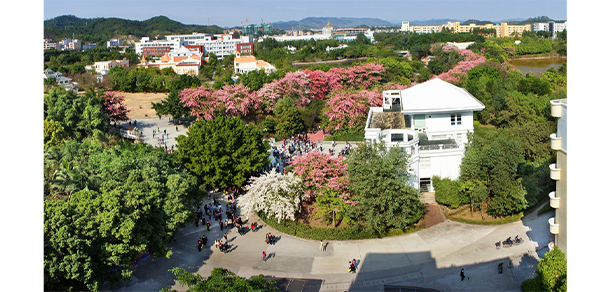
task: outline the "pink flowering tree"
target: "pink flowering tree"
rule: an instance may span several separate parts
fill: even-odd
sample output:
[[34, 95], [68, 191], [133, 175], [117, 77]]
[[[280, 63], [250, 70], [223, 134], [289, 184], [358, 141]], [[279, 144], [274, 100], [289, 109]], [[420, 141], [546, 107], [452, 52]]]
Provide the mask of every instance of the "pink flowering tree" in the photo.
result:
[[366, 121], [368, 113], [370, 107], [377, 107], [382, 106], [383, 98], [381, 92], [376, 90], [370, 90], [353, 91], [342, 90], [338, 91], [333, 91], [329, 96], [327, 102], [328, 107], [326, 109], [324, 113], [327, 118], [327, 125], [329, 128], [337, 130], [346, 127], [352, 128], [362, 126]]
[[343, 216], [346, 210], [357, 203], [350, 199], [350, 195], [347, 190], [349, 181], [347, 174], [347, 165], [341, 157], [334, 157], [317, 151], [313, 151], [305, 155], [299, 157], [292, 162], [293, 170], [303, 181], [305, 186], [306, 192], [311, 198], [315, 198], [316, 214], [318, 218], [325, 217], [328, 221], [332, 220], [332, 227], [336, 226], [336, 220], [343, 219], [347, 224], [351, 223], [349, 217]]
[[382, 75], [385, 71], [385, 67], [383, 65], [376, 63], [368, 63], [364, 64], [360, 64], [346, 68], [331, 68], [326, 74], [330, 90], [341, 89], [368, 89], [381, 81]]
[[466, 49], [464, 50], [460, 50], [460, 54], [466, 58], [462, 61], [459, 61], [455, 67], [448, 71], [440, 74], [436, 77], [448, 82], [455, 83], [467, 76], [467, 71], [482, 63], [486, 61], [485, 57], [474, 53], [470, 50]]
[[222, 89], [215, 91], [212, 96], [221, 107], [224, 107], [224, 111], [227, 116], [239, 116], [244, 117], [259, 108], [261, 102], [256, 93], [250, 92], [249, 88], [241, 84], [236, 84], [234, 85], [225, 85]]
[[219, 105], [214, 95], [214, 90], [202, 84], [200, 87], [192, 89], [193, 88], [187, 88], [183, 89], [180, 93], [180, 101], [184, 103], [185, 106], [191, 108], [191, 115], [198, 119], [204, 119], [208, 120], [213, 119], [214, 115], [214, 109], [218, 107]]
[[303, 71], [299, 71], [295, 72], [288, 72], [284, 77], [262, 86], [256, 93], [257, 97], [262, 105], [261, 107], [268, 112], [272, 110], [279, 99], [285, 97], [289, 97], [293, 99], [297, 107], [306, 107], [311, 101], [310, 97], [309, 78]]
[[330, 90], [329, 79], [325, 71], [319, 70], [312, 71], [308, 69], [302, 70], [308, 77], [310, 81], [310, 91], [311, 99], [324, 99]]
[[300, 176], [305, 185], [307, 194], [312, 197], [316, 197], [322, 195], [322, 190], [327, 188], [342, 192], [341, 196], [346, 200], [349, 198], [349, 194], [346, 192], [348, 180], [347, 173], [347, 166], [341, 157], [333, 157], [328, 154], [322, 153], [318, 151], [312, 151], [304, 155], [298, 157], [290, 163], [293, 167], [293, 172]]
[[125, 99], [125, 96], [120, 94], [120, 92], [116, 91], [107, 91], [102, 95], [103, 101], [103, 108], [105, 115], [109, 118], [110, 122], [114, 122], [115, 124], [121, 122], [131, 120], [127, 115], [128, 112], [133, 111], [127, 109], [123, 103]]

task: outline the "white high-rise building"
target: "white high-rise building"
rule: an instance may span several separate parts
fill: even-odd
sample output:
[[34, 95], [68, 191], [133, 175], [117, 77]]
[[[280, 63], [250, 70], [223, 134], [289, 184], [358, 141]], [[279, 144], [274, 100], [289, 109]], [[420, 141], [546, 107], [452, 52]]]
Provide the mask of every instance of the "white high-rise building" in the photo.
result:
[[551, 207], [555, 209], [555, 217], [549, 219], [549, 224], [552, 241], [548, 248], [552, 248], [552, 245], [557, 245], [567, 257], [567, 99], [551, 100], [551, 116], [558, 118], [557, 121], [557, 132], [550, 135], [550, 148], [556, 151], [556, 163], [550, 165], [550, 178], [556, 181], [556, 190], [549, 194]]

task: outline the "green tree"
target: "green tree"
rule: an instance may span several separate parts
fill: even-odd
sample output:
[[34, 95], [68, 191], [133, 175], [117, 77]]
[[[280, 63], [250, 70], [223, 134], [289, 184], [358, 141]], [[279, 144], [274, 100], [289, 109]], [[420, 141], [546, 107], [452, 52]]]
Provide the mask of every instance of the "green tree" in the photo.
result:
[[95, 130], [104, 131], [108, 129], [109, 122], [108, 117], [105, 116], [102, 109], [102, 98], [98, 96], [90, 90], [83, 95], [78, 95], [72, 91], [67, 91], [60, 87], [53, 87], [44, 99], [44, 116], [45, 120], [52, 120], [58, 123], [64, 130], [64, 137], [74, 137], [77, 139], [81, 139], [93, 134]]
[[487, 213], [493, 216], [504, 216], [517, 213], [527, 207], [527, 202], [525, 199], [526, 192], [522, 185], [522, 181], [517, 172], [519, 164], [523, 162], [522, 150], [517, 141], [500, 133], [494, 137], [489, 141], [484, 142], [478, 141], [469, 141], [470, 145], [467, 149], [460, 168], [460, 180], [464, 182], [471, 181], [477, 185], [484, 184], [487, 188], [487, 200], [488, 204]]
[[[169, 270], [175, 275], [177, 283], [188, 288], [186, 291], [191, 292], [226, 291], [246, 291], [271, 292], [280, 291], [276, 280], [270, 279], [265, 279], [263, 275], [252, 276], [248, 279], [238, 276], [234, 273], [224, 268], [214, 268], [209, 277], [205, 278], [198, 274], [192, 274], [184, 269], [175, 267]], [[178, 292], [175, 290], [170, 290], [164, 287], [163, 292]]]
[[[172, 254], [166, 245], [182, 225], [193, 216], [192, 209], [197, 197], [197, 182], [195, 177], [176, 170], [177, 166], [163, 150], [148, 145], [120, 144], [105, 150], [99, 141], [86, 139], [81, 142], [66, 142], [60, 158], [52, 147], [44, 164], [62, 162], [61, 170], [66, 172], [64, 185], [70, 188], [70, 195], [63, 199], [44, 201], [44, 290], [83, 290], [98, 291], [106, 280], [115, 285], [119, 280], [128, 280], [132, 272], [130, 266], [140, 253], [148, 252], [157, 257], [168, 257]], [[57, 168], [49, 166], [47, 170], [52, 171]]]
[[518, 90], [520, 92], [526, 94], [531, 92], [539, 96], [546, 95], [551, 93], [551, 84], [546, 80], [540, 78], [530, 73], [527, 73], [524, 79], [520, 80]]
[[371, 145], [367, 144], [359, 146], [357, 150], [351, 152], [347, 159], [349, 178], [348, 188], [351, 195], [351, 200], [359, 202], [349, 212], [349, 216], [358, 222], [363, 223], [366, 229], [380, 233], [384, 232], [391, 228], [403, 229], [418, 222], [423, 217], [423, 206], [419, 198], [419, 192], [407, 185], [411, 176], [408, 171], [408, 162], [409, 156], [399, 147], [386, 148], [385, 143], [375, 143]]
[[186, 107], [183, 102], [180, 101], [180, 97], [178, 91], [172, 90], [169, 94], [167, 98], [156, 103], [151, 102], [151, 107], [155, 110], [157, 115], [171, 115], [174, 122], [179, 121], [180, 118], [190, 116], [190, 108]]
[[178, 143], [177, 157], [185, 166], [190, 171], [201, 179], [207, 185], [218, 187], [241, 186], [246, 182], [247, 178], [267, 165], [269, 144], [264, 142], [262, 132], [253, 126], [244, 124], [242, 120], [236, 117], [231, 118], [220, 116], [213, 119], [198, 121], [189, 127], [188, 136], [181, 135], [175, 138]]
[[277, 138], [280, 139], [288, 137], [292, 134], [301, 133], [305, 130], [304, 122], [299, 111], [296, 107], [293, 99], [289, 97], [284, 97], [277, 101], [277, 103], [273, 110], [275, 115], [278, 117], [278, 121], [275, 127]]
[[62, 144], [65, 139], [65, 135], [63, 126], [58, 122], [51, 119], [47, 120], [45, 118], [44, 123], [44, 149], [46, 150], [52, 146], [58, 146]]
[[523, 281], [521, 285], [524, 291], [528, 292], [533, 291], [559, 291], [563, 292], [567, 291], [567, 262], [564, 253], [555, 245], [553, 249], [545, 254], [538, 264], [536, 271], [536, 277]]
[[349, 224], [353, 221], [348, 217], [344, 215], [350, 205], [344, 202], [343, 198], [341, 198], [341, 193], [340, 191], [328, 188], [322, 189], [322, 195], [317, 197], [316, 198], [316, 205], [319, 210], [316, 214], [316, 217], [320, 218], [324, 217], [327, 218], [327, 221], [332, 221], [332, 227], [335, 228], [337, 220], [348, 219], [345, 223]]

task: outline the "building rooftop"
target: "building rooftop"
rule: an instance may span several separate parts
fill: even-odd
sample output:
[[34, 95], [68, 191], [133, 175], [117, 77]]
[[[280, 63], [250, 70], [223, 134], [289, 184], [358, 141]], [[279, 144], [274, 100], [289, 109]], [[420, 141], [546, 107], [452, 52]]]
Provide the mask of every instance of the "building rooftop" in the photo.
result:
[[470, 111], [468, 110], [478, 111], [483, 110], [486, 106], [464, 89], [451, 84], [439, 78], [436, 78], [401, 91], [401, 95], [402, 113], [418, 113], [441, 112]]
[[369, 128], [380, 128], [382, 131], [388, 129], [407, 129], [404, 118], [406, 117], [399, 112], [373, 112], [372, 114]]

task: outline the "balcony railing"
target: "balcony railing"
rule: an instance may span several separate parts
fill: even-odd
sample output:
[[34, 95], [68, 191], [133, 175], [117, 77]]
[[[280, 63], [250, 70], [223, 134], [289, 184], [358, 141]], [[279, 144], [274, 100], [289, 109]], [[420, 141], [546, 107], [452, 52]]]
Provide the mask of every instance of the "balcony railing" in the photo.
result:
[[447, 144], [441, 144], [425, 145], [421, 145], [419, 146], [419, 150], [423, 151], [432, 150], [439, 150], [452, 149], [456, 149], [460, 147], [455, 143], [449, 143]]
[[560, 202], [560, 198], [556, 196], [556, 192], [554, 191], [549, 193], [550, 203], [550, 205], [551, 207], [556, 209], [559, 208]]
[[561, 148], [561, 138], [556, 136], [558, 135], [555, 133], [554, 133], [550, 135], [550, 145], [552, 150], [560, 150]]
[[556, 162], [555, 164], [551, 164], [549, 165], [550, 171], [550, 178], [554, 180], [559, 180], [560, 178], [560, 170], [557, 165]]
[[555, 235], [559, 233], [559, 224], [556, 224], [555, 219], [555, 217], [553, 217], [549, 219], [548, 222], [550, 226], [550, 233], [555, 234]]
[[558, 118], [562, 116], [562, 104], [557, 102], [558, 103], [551, 102], [551, 115], [552, 117], [556, 117]]

